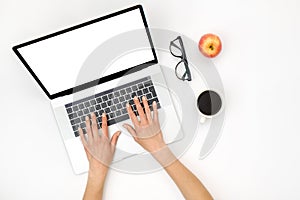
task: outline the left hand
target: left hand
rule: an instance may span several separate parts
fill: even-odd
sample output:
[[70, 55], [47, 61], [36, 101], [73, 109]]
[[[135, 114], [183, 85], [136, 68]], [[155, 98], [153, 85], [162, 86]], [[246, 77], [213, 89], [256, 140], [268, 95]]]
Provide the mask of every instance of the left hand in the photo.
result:
[[100, 137], [98, 130], [95, 113], [91, 113], [91, 118], [92, 124], [91, 124], [88, 115], [86, 118], [86, 122], [87, 138], [85, 137], [81, 128], [79, 128], [79, 132], [82, 143], [86, 152], [89, 163], [89, 173], [100, 175], [106, 175], [108, 168], [112, 161], [118, 139], [121, 132], [117, 131], [110, 140], [109, 137], [107, 122], [107, 118], [105, 113], [102, 114], [102, 134]]

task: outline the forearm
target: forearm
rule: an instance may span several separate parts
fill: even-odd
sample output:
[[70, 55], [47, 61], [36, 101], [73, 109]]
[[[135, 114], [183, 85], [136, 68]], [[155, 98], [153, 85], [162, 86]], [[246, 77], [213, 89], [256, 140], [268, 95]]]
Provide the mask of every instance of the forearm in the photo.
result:
[[105, 177], [106, 175], [97, 174], [89, 172], [88, 179], [85, 192], [83, 198], [83, 200], [102, 200], [104, 184], [105, 182]]
[[213, 198], [212, 197], [205, 187], [196, 176], [192, 173], [178, 160], [167, 146], [158, 152], [156, 152], [152, 154], [157, 161], [161, 164], [180, 190], [184, 197], [189, 200], [199, 199], [204, 200], [210, 200]]

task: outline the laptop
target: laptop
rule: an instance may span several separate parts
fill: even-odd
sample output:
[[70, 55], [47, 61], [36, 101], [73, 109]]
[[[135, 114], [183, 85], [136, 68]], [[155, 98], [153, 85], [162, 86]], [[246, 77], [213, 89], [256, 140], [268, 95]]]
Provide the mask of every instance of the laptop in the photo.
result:
[[[118, 130], [122, 131], [117, 146], [113, 162], [121, 162], [125, 159], [145, 152], [122, 126], [123, 122], [132, 124], [127, 113], [125, 105], [129, 101], [138, 116], [133, 101], [133, 96], [141, 97], [146, 96], [150, 105], [155, 100], [158, 104], [159, 119], [164, 138], [167, 144], [173, 143], [183, 138], [178, 117], [175, 111], [169, 91], [166, 86], [166, 82], [157, 58], [142, 6], [138, 5], [129, 8], [73, 26], [27, 42], [14, 46], [13, 50], [18, 57], [50, 100], [52, 108], [74, 172], [78, 174], [88, 171], [88, 161], [79, 137], [78, 127], [82, 128], [85, 134], [85, 117], [93, 112], [97, 117], [98, 128], [101, 129], [101, 113], [106, 112], [108, 118], [109, 132], [111, 134]], [[108, 58], [113, 58], [112, 54], [119, 54], [119, 49], [125, 49], [137, 40], [134, 38], [141, 38], [147, 48], [140, 48], [118, 57], [122, 62], [112, 62], [108, 65], [104, 64], [103, 59]], [[113, 38], [119, 38], [133, 30], [138, 30], [131, 41], [118, 42], [119, 48], [115, 48]], [[93, 63], [92, 67], [87, 63]], [[101, 56], [97, 55], [101, 51]]]

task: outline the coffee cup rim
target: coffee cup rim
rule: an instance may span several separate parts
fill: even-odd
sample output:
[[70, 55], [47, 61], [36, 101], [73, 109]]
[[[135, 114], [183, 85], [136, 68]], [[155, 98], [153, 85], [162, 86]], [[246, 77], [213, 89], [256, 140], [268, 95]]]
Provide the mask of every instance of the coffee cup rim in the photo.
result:
[[[196, 103], [197, 109], [201, 115], [202, 115], [206, 118], [212, 118], [218, 115], [223, 111], [224, 107], [224, 99], [223, 95], [218, 91], [220, 90], [212, 89], [206, 89], [204, 90], [198, 95]], [[221, 107], [218, 112], [213, 115], [207, 115], [201, 112], [198, 106], [198, 100], [201, 94], [207, 91], [212, 91], [219, 95], [219, 96], [221, 100]]]

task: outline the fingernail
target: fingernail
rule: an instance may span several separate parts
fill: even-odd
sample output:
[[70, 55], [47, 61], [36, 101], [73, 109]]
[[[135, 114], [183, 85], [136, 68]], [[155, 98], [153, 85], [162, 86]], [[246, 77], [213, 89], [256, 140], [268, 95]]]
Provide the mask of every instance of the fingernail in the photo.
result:
[[156, 101], [153, 101], [153, 104], [156, 105]]
[[121, 125], [125, 128], [128, 126], [125, 124]]
[[102, 117], [105, 117], [106, 115], [105, 111], [103, 114], [102, 112]]
[[121, 132], [120, 130], [117, 135], [120, 136]]
[[134, 99], [137, 100], [137, 96], [135, 96]]
[[146, 97], [144, 96], [141, 98], [144, 100], [146, 100]]
[[89, 117], [87, 116], [84, 118], [87, 120], [89, 120]]
[[91, 116], [95, 116], [95, 114], [93, 113], [91, 113]]
[[130, 107], [129, 103], [126, 103], [126, 107], [130, 108], [128, 107]]

